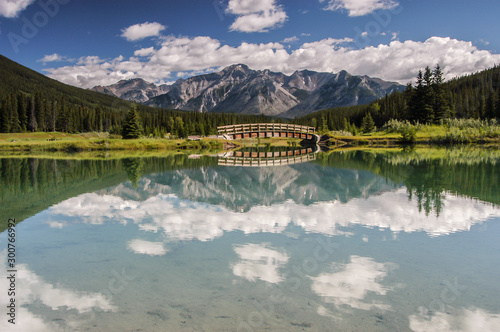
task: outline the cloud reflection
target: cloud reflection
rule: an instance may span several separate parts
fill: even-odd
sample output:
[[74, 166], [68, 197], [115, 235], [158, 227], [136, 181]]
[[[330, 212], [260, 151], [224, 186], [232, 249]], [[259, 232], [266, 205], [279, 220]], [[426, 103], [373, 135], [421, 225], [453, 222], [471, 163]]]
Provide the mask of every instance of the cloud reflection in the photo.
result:
[[154, 256], [158, 256], [165, 255], [168, 251], [164, 246], [163, 242], [152, 242], [139, 239], [135, 239], [128, 242], [128, 248], [132, 251], [136, 253], [149, 255]]
[[232, 266], [233, 274], [244, 278], [250, 281], [255, 281], [258, 279], [271, 283], [278, 283], [284, 280], [283, 276], [279, 273], [279, 269], [287, 263], [289, 258], [287, 254], [283, 253], [271, 248], [269, 245], [264, 243], [265, 244], [248, 244], [235, 246], [234, 250], [241, 260]]
[[[85, 314], [89, 312], [94, 308], [98, 308], [103, 311], [116, 311], [116, 307], [103, 294], [99, 293], [79, 292], [70, 290], [58, 285], [54, 285], [46, 282], [24, 264], [18, 264], [16, 276], [16, 289], [18, 290], [15, 295], [16, 305], [16, 324], [13, 325], [7, 322], [7, 317], [4, 313], [0, 322], [0, 331], [56, 331], [61, 330], [59, 326], [51, 322], [44, 321], [43, 318], [29, 311], [29, 306], [36, 302], [40, 303], [54, 311], [59, 310], [75, 310], [80, 314]], [[9, 289], [10, 282], [7, 278], [8, 275], [5, 269], [0, 270], [0, 289], [5, 290]], [[0, 307], [6, 308], [9, 297], [1, 295], [0, 298]], [[6, 251], [4, 250], [1, 255], [2, 266], [6, 266]], [[65, 323], [75, 328], [78, 322], [65, 321]], [[1, 311], [5, 312], [5, 308]]]
[[[308, 232], [329, 235], [343, 234], [342, 228], [357, 224], [369, 227], [378, 227], [396, 232], [425, 232], [432, 236], [441, 236], [460, 231], [468, 231], [475, 224], [483, 222], [489, 218], [500, 216], [500, 209], [490, 204], [449, 194], [444, 194], [444, 203], [446, 207], [439, 216], [420, 213], [415, 203], [408, 200], [405, 189], [398, 190], [366, 198], [354, 198], [344, 204], [339, 201], [319, 202], [308, 206], [296, 203], [290, 200], [270, 206], [254, 205], [248, 212], [242, 213], [233, 211], [225, 207], [181, 199], [172, 194], [159, 194], [142, 201], [135, 201], [109, 195], [99, 195], [95, 193], [81, 195], [67, 200], [48, 209], [52, 221], [58, 216], [75, 217], [80, 221], [93, 224], [101, 224], [107, 221], [115, 221], [123, 223], [135, 222], [141, 230], [166, 233], [173, 240], [192, 240], [209, 241], [221, 236], [226, 231], [240, 230], [247, 234], [262, 232], [279, 233], [284, 231], [290, 223], [299, 226]], [[52, 227], [63, 227], [63, 223], [51, 223]]]
[[395, 266], [393, 263], [377, 263], [373, 259], [366, 257], [362, 257], [354, 255], [350, 257], [350, 263], [346, 264], [334, 264], [333, 267], [334, 272], [328, 273], [323, 273], [316, 277], [310, 277], [312, 281], [312, 289], [315, 293], [324, 298], [324, 302], [331, 303], [338, 307], [347, 306], [358, 309], [369, 310], [376, 308], [386, 310], [390, 308], [389, 305], [373, 300], [370, 301], [366, 299], [369, 293], [380, 295], [385, 295], [390, 288], [384, 286], [379, 282], [386, 277], [389, 270]]
[[474, 332], [478, 331], [485, 332], [495, 332], [500, 331], [500, 314], [493, 314], [478, 308], [472, 308], [470, 309], [463, 309], [454, 315], [448, 313], [438, 312], [431, 317], [426, 317], [423, 315], [412, 315], [409, 317], [410, 323], [410, 329], [415, 332], [439, 331], [442, 332]]

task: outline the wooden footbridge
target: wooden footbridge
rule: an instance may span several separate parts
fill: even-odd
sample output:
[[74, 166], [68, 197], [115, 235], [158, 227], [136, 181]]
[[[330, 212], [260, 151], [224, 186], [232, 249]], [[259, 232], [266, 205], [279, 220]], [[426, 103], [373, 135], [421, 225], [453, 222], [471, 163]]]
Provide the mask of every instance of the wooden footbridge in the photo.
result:
[[299, 138], [317, 142], [318, 137], [315, 132], [315, 128], [306, 126], [290, 124], [274, 123], [258, 123], [254, 124], [244, 124], [221, 126], [217, 127], [218, 134], [228, 139], [234, 139], [266, 137], [280, 137]]

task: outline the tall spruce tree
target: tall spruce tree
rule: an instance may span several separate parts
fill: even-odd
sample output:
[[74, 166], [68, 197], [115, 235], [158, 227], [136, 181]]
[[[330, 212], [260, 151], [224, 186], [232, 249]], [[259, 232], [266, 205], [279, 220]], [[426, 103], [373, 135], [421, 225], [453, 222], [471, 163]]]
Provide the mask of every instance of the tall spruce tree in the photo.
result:
[[434, 122], [438, 123], [442, 120], [449, 117], [451, 112], [449, 99], [446, 94], [446, 91], [443, 85], [444, 80], [442, 71], [438, 63], [433, 72], [433, 79], [434, 101], [433, 107], [434, 117]]
[[374, 131], [375, 127], [375, 124], [370, 112], [368, 112], [364, 118], [362, 120], [362, 124], [361, 128], [363, 132], [364, 133], [368, 133]]
[[28, 127], [27, 129], [32, 132], [36, 132], [38, 127], [35, 113], [35, 99], [32, 95], [29, 106], [28, 123]]
[[434, 105], [435, 101], [434, 84], [434, 78], [431, 69], [427, 66], [423, 77], [424, 83], [424, 90], [422, 98], [423, 98], [422, 102], [423, 112], [423, 122], [428, 123], [433, 122], [434, 118]]
[[123, 139], [132, 139], [139, 138], [143, 135], [143, 131], [140, 118], [135, 105], [133, 105], [128, 112], [128, 113], [122, 128], [122, 135]]

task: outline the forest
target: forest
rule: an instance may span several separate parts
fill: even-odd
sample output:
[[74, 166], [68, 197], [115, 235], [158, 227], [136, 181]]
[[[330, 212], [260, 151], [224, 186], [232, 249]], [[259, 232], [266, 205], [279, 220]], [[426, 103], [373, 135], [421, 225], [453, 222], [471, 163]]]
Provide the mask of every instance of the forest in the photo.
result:
[[500, 67], [498, 66], [473, 74], [453, 79], [444, 83], [442, 70], [438, 64], [433, 71], [428, 67], [418, 73], [416, 77], [416, 85], [408, 84], [405, 90], [401, 92], [397, 91], [367, 105], [363, 105], [330, 109], [316, 112], [292, 121], [294, 123], [314, 126], [321, 130], [350, 130], [352, 126], [362, 127], [363, 119], [368, 116], [373, 120], [375, 126], [381, 127], [392, 119], [409, 121], [413, 123], [428, 124], [440, 124], [443, 120], [456, 118], [461, 119], [479, 119], [483, 120], [500, 118]]
[[[189, 135], [215, 135], [217, 126], [242, 123], [275, 122], [285, 122], [313, 126], [324, 132], [330, 130], [351, 130], [362, 126], [381, 127], [391, 119], [411, 121], [413, 123], [440, 123], [446, 119], [454, 118], [477, 119], [500, 119], [500, 66], [444, 82], [442, 69], [438, 65], [432, 70], [428, 67], [418, 73], [415, 85], [409, 83], [403, 92], [395, 92], [369, 104], [324, 110], [291, 120], [254, 115], [245, 115], [229, 113], [205, 113], [151, 108], [143, 105], [136, 105], [142, 127], [142, 133], [148, 137], [165, 137], [166, 133], [173, 137], [185, 138]], [[128, 112], [132, 107], [132, 103], [110, 96], [69, 86], [46, 77], [20, 65], [0, 55], [0, 132], [5, 133], [32, 132], [63, 132], [72, 133], [95, 132], [107, 132], [118, 135], [122, 133], [122, 128]]]

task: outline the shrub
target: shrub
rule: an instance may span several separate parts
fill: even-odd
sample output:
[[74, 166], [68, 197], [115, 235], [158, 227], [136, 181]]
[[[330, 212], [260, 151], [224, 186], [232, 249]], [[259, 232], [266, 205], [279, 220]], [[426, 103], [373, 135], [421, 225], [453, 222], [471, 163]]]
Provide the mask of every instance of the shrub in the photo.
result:
[[416, 142], [416, 134], [417, 130], [416, 128], [412, 126], [408, 126], [408, 127], [403, 128], [400, 130], [401, 136], [398, 141], [402, 144], [415, 144]]

